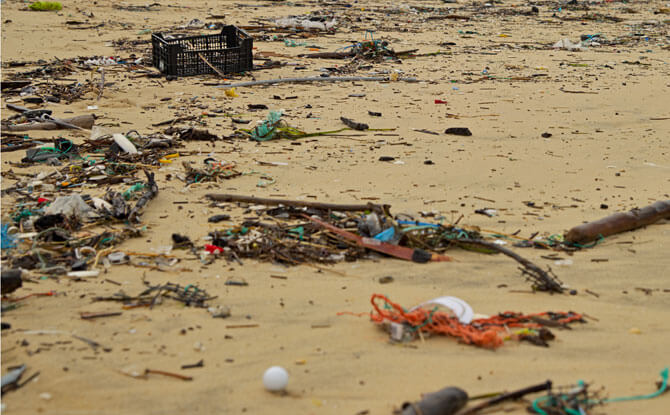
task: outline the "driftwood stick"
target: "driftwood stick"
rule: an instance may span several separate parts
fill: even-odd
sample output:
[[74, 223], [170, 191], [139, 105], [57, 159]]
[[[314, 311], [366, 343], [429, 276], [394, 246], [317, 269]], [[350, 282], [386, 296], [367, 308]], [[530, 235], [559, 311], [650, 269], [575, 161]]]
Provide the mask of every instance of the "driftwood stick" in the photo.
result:
[[156, 197], [159, 191], [157, 184], [155, 181], [155, 173], [150, 173], [146, 170], [143, 170], [147, 178], [147, 189], [145, 193], [140, 197], [135, 206], [129, 213], [128, 218], [131, 222], [135, 221], [141, 210], [149, 201]]
[[7, 103], [6, 106], [9, 109], [22, 113], [29, 111], [30, 111], [30, 109], [25, 107], [9, 103]]
[[104, 89], [105, 81], [105, 76], [104, 67], [102, 67], [100, 68], [101, 74], [101, 79], [98, 97], [97, 96], [97, 100], [100, 100], [102, 97]]
[[199, 58], [216, 73], [219, 77], [224, 78], [225, 78], [225, 74], [220, 70], [208, 61], [202, 53], [198, 53]]
[[556, 292], [561, 293], [563, 292], [562, 284], [555, 278], [532, 262], [522, 257], [509, 249], [494, 243], [479, 239], [456, 239], [452, 242], [466, 244], [473, 244], [482, 246], [501, 253], [515, 260], [522, 265], [522, 272], [535, 282], [536, 288], [542, 291]]
[[43, 121], [51, 122], [57, 125], [58, 127], [66, 129], [70, 129], [85, 130], [85, 129], [77, 125], [75, 125], [64, 120], [54, 118], [48, 115], [43, 115], [41, 119], [45, 120]]
[[[317, 82], [341, 82], [364, 81], [377, 81], [375, 82], [389, 81], [389, 77], [365, 77], [355, 76], [353, 77], [317, 77], [295, 78], [286, 78], [266, 80], [262, 80], [236, 83], [216, 86], [218, 88], [224, 88], [243, 87], [261, 85], [267, 85], [283, 83], [294, 83]], [[415, 78], [399, 78], [398, 81], [411, 82], [419, 82], [419, 80]]]
[[55, 130], [67, 128], [66, 125], [74, 126], [77, 129], [91, 129], [96, 118], [91, 114], [86, 115], [78, 116], [71, 118], [60, 120], [56, 119], [49, 121], [15, 125], [3, 125], [3, 130], [11, 132], [15, 132], [37, 130]]
[[351, 52], [321, 52], [317, 53], [305, 54], [298, 55], [299, 57], [310, 58], [333, 59], [343, 59], [355, 56], [355, 54], [352, 50]]
[[478, 405], [466, 409], [457, 415], [469, 415], [474, 414], [484, 409], [508, 400], [514, 400], [519, 399], [527, 394], [545, 391], [550, 391], [552, 387], [552, 382], [549, 380], [541, 384], [535, 385], [511, 392], [499, 395]]
[[363, 211], [367, 210], [383, 212], [384, 206], [370, 203], [364, 204], [338, 204], [303, 201], [295, 200], [279, 199], [263, 198], [251, 196], [227, 194], [206, 194], [205, 196], [213, 201], [222, 202], [238, 202], [259, 204], [271, 206], [282, 205], [296, 207], [304, 207], [317, 209], [341, 211]]
[[29, 148], [37, 146], [37, 143], [33, 142], [24, 142], [26, 143], [21, 143], [16, 145], [12, 145], [2, 146], [0, 150], [2, 152], [10, 152]]
[[670, 200], [658, 201], [651, 205], [640, 209], [634, 209], [628, 212], [619, 212], [596, 221], [576, 226], [569, 230], [565, 236], [565, 241], [573, 243], [584, 243], [598, 239], [600, 236], [605, 237], [615, 234], [636, 229], [651, 224], [665, 218], [670, 220]]

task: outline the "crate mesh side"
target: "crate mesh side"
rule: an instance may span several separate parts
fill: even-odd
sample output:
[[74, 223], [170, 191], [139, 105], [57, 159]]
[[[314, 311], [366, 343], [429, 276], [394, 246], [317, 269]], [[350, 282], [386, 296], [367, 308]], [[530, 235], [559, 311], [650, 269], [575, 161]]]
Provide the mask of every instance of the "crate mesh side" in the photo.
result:
[[152, 37], [153, 49], [153, 64], [162, 72], [169, 75], [186, 76], [215, 73], [201, 58], [200, 54], [223, 73], [233, 73], [251, 70], [253, 66], [252, 57], [252, 39], [245, 33], [233, 26], [225, 26], [219, 34], [172, 39], [165, 39], [159, 34]]

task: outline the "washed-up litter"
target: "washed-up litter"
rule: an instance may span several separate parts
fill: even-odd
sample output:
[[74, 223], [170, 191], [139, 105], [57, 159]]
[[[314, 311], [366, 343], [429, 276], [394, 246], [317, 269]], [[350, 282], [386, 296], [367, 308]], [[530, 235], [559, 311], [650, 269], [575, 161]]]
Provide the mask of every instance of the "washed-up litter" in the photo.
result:
[[[25, 232], [15, 236], [15, 246], [13, 254], [9, 259], [10, 266], [54, 275], [65, 274], [76, 278], [98, 276], [99, 270], [86, 270], [91, 264], [97, 265], [100, 251], [113, 247], [128, 238], [140, 236], [142, 230], [132, 226], [139, 223], [140, 214], [149, 201], [158, 195], [158, 189], [153, 173], [145, 172], [148, 181], [141, 186], [144, 192], [136, 196], [137, 201], [134, 206], [129, 205], [123, 195], [110, 189], [101, 199], [75, 194], [59, 197], [54, 201], [45, 200], [37, 204], [33, 202], [19, 201], [11, 214], [13, 222]], [[84, 224], [108, 224], [107, 228], [99, 231], [81, 230]], [[110, 224], [126, 221], [126, 226], [117, 230]]]
[[60, 196], [53, 201], [49, 205], [45, 210], [45, 215], [62, 215], [66, 217], [75, 217], [79, 219], [86, 219], [89, 212], [94, 211], [83, 199], [78, 193], [66, 196]]
[[628, 212], [622, 213], [617, 213], [602, 219], [577, 226], [569, 230], [565, 235], [565, 241], [569, 243], [577, 243], [581, 244], [589, 242], [615, 234], [636, 229], [645, 226], [655, 223], [662, 219], [670, 219], [670, 200], [658, 201], [651, 205], [640, 209], [634, 209]]
[[[476, 318], [467, 323], [462, 322], [450, 312], [439, 311], [438, 307], [428, 308], [422, 305], [406, 310], [398, 304], [390, 301], [385, 295], [373, 294], [371, 301], [374, 310], [370, 319], [378, 325], [391, 324], [391, 337], [397, 341], [403, 341], [412, 340], [422, 333], [439, 334], [457, 338], [461, 342], [481, 347], [494, 349], [502, 346], [504, 342], [509, 340], [526, 341], [539, 346], [549, 347], [548, 341], [554, 340], [554, 335], [547, 327], [569, 328], [569, 324], [577, 322], [584, 323], [583, 315], [572, 312], [546, 312], [531, 314], [526, 314], [511, 312], [506, 312], [487, 318]], [[435, 304], [430, 302], [425, 305]]]
[[351, 119], [343, 117], [340, 117], [341, 121], [350, 128], [354, 130], [364, 131], [365, 130], [369, 129], [368, 125], [364, 123], [357, 122]]
[[[628, 325], [596, 324], [604, 332], [586, 339], [584, 320], [595, 302], [643, 301], [651, 311], [668, 291], [653, 279], [622, 290], [598, 279], [599, 273], [630, 262], [605, 257], [615, 249], [628, 256], [661, 242], [670, 204], [657, 182], [645, 182], [644, 207], [631, 210], [636, 179], [605, 177], [601, 165], [579, 166], [573, 148], [588, 149], [606, 135], [608, 167], [640, 177], [666, 169], [663, 151], [637, 151], [664, 131], [667, 115], [661, 106], [647, 114], [634, 100], [604, 102], [610, 91], [626, 87], [656, 103], [659, 93], [646, 85], [664, 71], [669, 9], [661, 4], [569, 1], [520, 4], [465, 2], [414, 3], [253, 1], [215, 10], [194, 2], [83, 4], [3, 1], [3, 33], [11, 46], [17, 31], [27, 35], [20, 48], [8, 48], [2, 63], [2, 263], [2, 412], [59, 410], [67, 396], [54, 384], [84, 377], [93, 385], [106, 374], [103, 362], [152, 358], [150, 366], [122, 370], [113, 393], [114, 400], [127, 389], [168, 386], [178, 392], [163, 398], [165, 404], [197, 402], [208, 381], [177, 372], [181, 369], [219, 371], [232, 381], [249, 368], [258, 384], [220, 389], [230, 407], [253, 412], [256, 407], [239, 404], [239, 396], [270, 391], [263, 399], [296, 399], [320, 409], [341, 406], [319, 379], [352, 343], [360, 350], [336, 363], [343, 367], [365, 363], [366, 336], [347, 339], [358, 320], [319, 318], [326, 287], [332, 301], [352, 304], [369, 299], [365, 284], [405, 294], [406, 308], [379, 294], [372, 295], [371, 323], [358, 324], [374, 338], [387, 339], [383, 376], [395, 376], [400, 384], [418, 385], [410, 371], [432, 359], [411, 362], [413, 351], [442, 346], [464, 358], [498, 349], [498, 358], [538, 346], [532, 353], [578, 364], [603, 334], [619, 333], [614, 340], [622, 357], [655, 331], [637, 314]], [[476, 361], [454, 364], [470, 371], [462, 386], [497, 384], [500, 391], [473, 396], [457, 386], [428, 385], [424, 396], [413, 389], [394, 413], [402, 415], [465, 415], [522, 408], [539, 415], [587, 415], [610, 403], [667, 396], [668, 370], [663, 370], [657, 389], [648, 395], [609, 399], [603, 389], [582, 381], [558, 387], [550, 380], [513, 391], [499, 380], [507, 372], [511, 386], [525, 369], [509, 371], [510, 361], [493, 368]], [[352, 372], [352, 383], [365, 399], [380, 385], [378, 371]], [[389, 402], [360, 399], [339, 409], [360, 415], [390, 410]], [[38, 380], [25, 368], [51, 356], [58, 365]], [[582, 184], [543, 189], [557, 168]], [[570, 229], [546, 230], [579, 210], [585, 222]], [[529, 313], [522, 300], [542, 294], [545, 312]], [[616, 162], [622, 130], [634, 157]], [[638, 113], [651, 122], [643, 129], [625, 128]], [[511, 274], [522, 277], [530, 288], [509, 287]], [[539, 364], [530, 371], [543, 380], [553, 376]], [[616, 125], [593, 116], [593, 108], [614, 118]], [[399, 203], [412, 211], [399, 213], [383, 202]], [[619, 213], [588, 223], [603, 209]], [[575, 125], [583, 114], [596, 131]], [[479, 286], [489, 298], [467, 296]], [[67, 334], [65, 341], [32, 337]], [[596, 258], [587, 249], [606, 244]], [[54, 35], [35, 44], [37, 33]], [[622, 235], [648, 225], [646, 232]], [[32, 388], [4, 395], [25, 384]]]
[[529, 408], [529, 412], [541, 415], [582, 413], [586, 413], [595, 407], [611, 403], [652, 399], [658, 397], [667, 392], [668, 386], [669, 369], [666, 367], [660, 373], [662, 381], [657, 384], [659, 389], [649, 394], [643, 395], [609, 398], [603, 398], [601, 390], [595, 390], [587, 383], [581, 380], [575, 385], [552, 389], [550, 389], [546, 395], [535, 399]]
[[569, 251], [575, 251], [587, 248], [592, 248], [605, 241], [606, 237], [637, 229], [657, 222], [670, 217], [670, 200], [661, 200], [643, 208], [635, 208], [628, 212], [619, 212], [598, 220], [582, 224], [572, 228], [564, 234], [556, 234], [545, 237], [535, 236], [526, 240], [518, 241], [513, 245], [519, 247], [529, 247]]
[[571, 51], [577, 51], [582, 50], [582, 46], [583, 47], [581, 43], [574, 43], [567, 38], [565, 38], [556, 42], [553, 46], [554, 49], [563, 49]]
[[200, 308], [209, 308], [207, 302], [217, 298], [216, 296], [210, 296], [207, 292], [196, 285], [190, 284], [186, 286], [170, 283], [161, 284], [152, 286], [146, 281], [144, 283], [149, 287], [135, 296], [128, 295], [121, 291], [109, 297], [95, 297], [93, 301], [114, 301], [123, 303], [123, 309], [131, 309], [139, 307], [147, 307], [151, 308], [162, 303], [164, 299], [169, 299], [177, 301], [189, 306]]
[[35, 11], [58, 11], [62, 10], [62, 4], [59, 2], [40, 1], [32, 3], [28, 7], [29, 9]]
[[317, 77], [291, 78], [285, 78], [265, 80], [252, 81], [235, 83], [231, 84], [217, 85], [217, 88], [237, 88], [261, 85], [267, 85], [287, 83], [333, 82], [355, 82], [359, 81], [376, 82], [397, 82], [411, 82], [409, 83], [419, 82], [418, 78], [408, 77], [399, 77], [371, 76], [367, 77], [363, 76], [334, 77], [328, 76], [319, 76]]
[[455, 135], [464, 136], [472, 136], [472, 132], [468, 128], [462, 127], [450, 127], [445, 130], [445, 134]]
[[360, 124], [342, 117], [342, 121], [347, 120], [345, 123], [348, 127], [330, 131], [323, 131], [311, 133], [305, 132], [288, 124], [282, 117], [284, 112], [280, 110], [278, 111], [270, 111], [266, 119], [258, 124], [254, 129], [239, 129], [238, 131], [242, 134], [253, 140], [262, 142], [277, 139], [296, 139], [337, 134], [349, 130], [359, 130], [368, 128], [367, 124]]
[[36, 130], [48, 130], [71, 129], [75, 129], [79, 130], [86, 129], [90, 129], [93, 125], [95, 121], [94, 115], [85, 115], [63, 119], [55, 119], [44, 113], [39, 119], [27, 119], [28, 122], [16, 124], [11, 124], [3, 122], [3, 130], [11, 132], [16, 132]]
[[[180, 36], [176, 34], [156, 33], [152, 35], [152, 55], [153, 65], [163, 73], [170, 76], [189, 76], [215, 73], [223, 77], [227, 73], [235, 73], [247, 71], [253, 68], [252, 56], [253, 40], [243, 29], [230, 25], [221, 27], [221, 32], [217, 34], [194, 36]], [[192, 29], [204, 26], [200, 21], [192, 20], [187, 27]]]
[[6, 390], [12, 387], [16, 387], [17, 382], [18, 382], [28, 367], [24, 364], [2, 376], [1, 381], [2, 392], [4, 393]]
[[221, 179], [227, 180], [241, 175], [242, 173], [235, 170], [235, 163], [229, 163], [224, 161], [206, 160], [204, 168], [197, 168], [187, 161], [182, 163], [185, 171], [185, 175], [179, 174], [176, 176], [187, 184], [210, 182], [217, 182]]
[[[665, 393], [668, 387], [668, 367], [661, 371], [661, 381], [657, 383], [657, 390], [651, 394], [634, 396], [610, 398], [604, 398], [604, 389], [594, 389], [593, 386], [583, 381], [579, 381], [573, 385], [557, 386], [550, 380], [512, 391], [486, 393], [474, 396], [457, 387], [446, 387], [436, 392], [425, 394], [421, 400], [414, 402], [406, 402], [398, 409], [393, 412], [397, 415], [474, 415], [510, 401], [516, 401], [525, 405], [528, 412], [541, 415], [578, 414], [592, 413], [592, 409], [612, 403], [639, 400], [653, 399]], [[544, 394], [531, 400], [521, 398], [540, 393]], [[482, 399], [487, 399], [479, 404], [474, 401]]]
[[[290, 264], [298, 264], [311, 262], [330, 263], [365, 258], [367, 250], [418, 263], [452, 260], [443, 253], [453, 247], [486, 253], [502, 253], [518, 262], [522, 273], [538, 291], [563, 292], [563, 285], [550, 270], [544, 270], [511, 250], [485, 238], [476, 230], [467, 230], [460, 227], [394, 219], [389, 213], [390, 206], [325, 204], [316, 202], [265, 199], [236, 195], [207, 194], [208, 199], [220, 202], [246, 202], [280, 206], [274, 209], [258, 210], [259, 220], [247, 220], [231, 228], [214, 231], [208, 235], [210, 239], [208, 252], [223, 256], [229, 261], [237, 261], [241, 258], [253, 258]], [[268, 222], [262, 220], [263, 213], [273, 220]], [[357, 233], [349, 232], [348, 228], [357, 229]], [[344, 214], [356, 211], [360, 213]]]
[[325, 17], [317, 16], [312, 17], [287, 17], [274, 20], [275, 25], [280, 28], [287, 28], [307, 30], [315, 30], [328, 31], [334, 29], [337, 25], [337, 21], [335, 18], [329, 19]]
[[14, 291], [22, 286], [22, 269], [5, 269], [3, 268], [1, 272], [1, 289], [2, 295], [10, 293]]
[[416, 402], [405, 402], [400, 409], [393, 412], [398, 415], [454, 415], [468, 403], [468, 393], [457, 387], [447, 387], [435, 392], [430, 393], [423, 395], [422, 399]]

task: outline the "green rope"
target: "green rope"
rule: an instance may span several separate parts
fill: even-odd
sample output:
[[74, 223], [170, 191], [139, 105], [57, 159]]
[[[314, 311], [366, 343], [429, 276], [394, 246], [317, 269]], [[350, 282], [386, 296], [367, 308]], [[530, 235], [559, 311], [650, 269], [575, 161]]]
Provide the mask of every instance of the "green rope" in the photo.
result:
[[433, 323], [433, 321], [432, 317], [437, 310], [439, 309], [436, 305], [429, 313], [428, 318], [421, 324], [417, 326], [413, 326], [409, 329], [412, 331], [417, 331], [421, 329], [423, 327]]
[[113, 240], [113, 236], [111, 237], [107, 237], [103, 239], [99, 242], [99, 245], [102, 245]]
[[125, 200], [129, 200], [132, 196], [132, 194], [143, 189], [144, 187], [144, 183], [136, 183], [136, 184], [132, 186], [122, 194]]
[[18, 222], [22, 219], [26, 217], [33, 216], [35, 215], [35, 213], [28, 209], [26, 209], [22, 211], [13, 216], [12, 218], [14, 222]]
[[290, 233], [294, 233], [298, 234], [300, 240], [303, 241], [304, 239], [304, 227], [302, 226], [300, 226], [289, 230], [288, 232]]
[[[651, 399], [659, 396], [668, 390], [669, 368], [665, 367], [660, 373], [662, 379], [662, 383], [658, 390], [650, 394], [606, 399], [602, 400], [587, 400], [585, 404], [594, 404], [618, 402]], [[551, 396], [541, 396], [533, 401], [532, 407], [535, 412], [540, 415], [549, 415], [540, 406], [541, 403], [552, 400], [551, 405], [555, 405], [555, 399]], [[568, 415], [584, 415], [580, 412], [571, 408], [562, 408]], [[580, 386], [584, 385], [584, 382], [580, 380], [578, 383]]]
[[667, 367], [660, 372], [660, 373], [663, 380], [661, 385], [658, 390], [650, 394], [646, 395], [639, 395], [635, 396], [606, 399], [603, 401], [608, 403], [613, 402], [617, 402], [637, 400], [642, 400], [655, 398], [665, 392], [666, 392], [668, 385], [669, 370]]
[[184, 293], [189, 293], [187, 292], [191, 289], [189, 288], [193, 288], [193, 293], [199, 292], [198, 291], [198, 287], [197, 287], [192, 284], [188, 284], [184, 289]]
[[602, 234], [599, 234], [597, 239], [591, 244], [584, 245], [576, 243], [568, 243], [571, 245], [578, 248], [583, 249], [593, 248], [605, 240], [605, 239]]

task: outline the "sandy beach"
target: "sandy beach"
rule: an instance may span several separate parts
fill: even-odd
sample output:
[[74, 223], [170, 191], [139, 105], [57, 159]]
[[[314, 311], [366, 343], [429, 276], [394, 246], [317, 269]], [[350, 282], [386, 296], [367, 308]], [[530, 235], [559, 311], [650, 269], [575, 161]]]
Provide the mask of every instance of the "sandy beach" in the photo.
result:
[[[95, 125], [112, 134], [136, 130], [141, 136], [165, 131], [168, 126], [157, 123], [182, 118], [174, 127], [196, 127], [223, 138], [212, 141], [184, 141], [174, 162], [150, 167], [160, 191], [141, 213], [142, 235], [114, 247], [122, 252], [159, 253], [170, 249], [173, 233], [188, 236], [202, 252], [208, 232], [234, 227], [254, 214], [247, 205], [210, 203], [205, 194], [220, 193], [331, 203], [382, 203], [422, 221], [471, 226], [489, 234], [550, 237], [586, 222], [670, 198], [670, 7], [665, 1], [631, 2], [494, 2], [349, 2], [240, 0], [236, 1], [108, 2], [64, 1], [61, 11], [34, 12], [23, 1], [7, 0], [2, 3], [2, 81], [30, 79], [37, 87], [78, 82], [90, 90], [72, 100], [32, 104], [2, 87], [2, 120], [15, 114], [5, 104], [50, 109], [58, 119], [95, 113]], [[517, 389], [548, 380], [557, 386], [586, 381], [608, 398], [655, 392], [660, 370], [670, 365], [667, 352], [670, 341], [670, 220], [663, 220], [644, 228], [603, 238], [595, 247], [571, 252], [506, 246], [545, 269], [549, 267], [568, 288], [562, 295], [533, 291], [510, 258], [453, 248], [446, 252], [455, 261], [420, 264], [373, 254], [352, 262], [290, 266], [251, 259], [206, 262], [184, 250], [170, 250], [179, 263], [165, 268], [99, 264], [100, 276], [78, 280], [56, 275], [41, 275], [9, 295], [8, 299], [52, 291], [55, 295], [29, 297], [1, 316], [12, 328], [2, 331], [2, 373], [22, 364], [38, 376], [19, 389], [2, 394], [3, 414], [158, 414], [173, 413], [386, 414], [445, 386], [457, 386], [474, 395]], [[492, 351], [439, 335], [397, 344], [369, 318], [371, 296], [377, 292], [407, 308], [446, 294], [463, 299], [478, 313], [572, 311], [587, 315], [586, 322], [557, 330], [549, 348], [511, 341]], [[151, 33], [175, 31], [191, 22], [193, 35], [217, 33], [207, 26], [221, 23], [251, 28], [256, 66], [275, 60], [287, 65], [220, 77], [215, 74], [169, 79], [151, 76]], [[208, 305], [230, 307], [230, 318], [213, 318], [207, 310], [167, 300], [152, 308], [123, 308], [119, 302], [93, 300], [120, 292], [135, 294], [146, 288], [143, 283], [196, 285], [214, 297]], [[287, 123], [309, 133], [345, 128], [339, 117], [351, 118], [374, 129], [293, 140], [279, 139], [262, 142], [229, 137], [282, 108]], [[27, 150], [7, 151], [3, 123], [2, 182], [2, 224], [11, 223], [20, 194], [4, 190], [43, 171], [65, 169], [40, 163], [21, 164]], [[395, 52], [416, 50], [400, 58], [359, 61], [344, 68], [351, 59], [313, 59], [300, 54], [337, 51], [367, 37], [386, 41]], [[283, 84], [235, 88], [238, 97], [227, 97], [223, 83], [314, 76], [326, 73], [336, 76], [398, 76], [398, 81]], [[233, 164], [241, 175], [225, 180], [185, 185], [183, 161], [200, 167], [207, 157]], [[666, 394], [653, 399], [611, 403], [591, 409], [590, 414], [665, 414], [670, 397]], [[272, 19], [311, 14], [336, 18], [329, 33], [276, 30]], [[20, 75], [51, 63], [102, 57], [127, 62], [105, 66], [105, 87], [99, 95], [100, 70], [73, 63], [67, 73]], [[64, 194], [103, 196], [110, 186], [123, 193], [129, 185], [85, 185], [48, 191], [33, 189], [29, 196], [51, 199]], [[286, 368], [290, 377], [285, 395], [264, 391], [262, 373], [273, 364]], [[92, 135], [88, 130], [26, 131], [31, 139], [65, 138], [80, 146]], [[524, 414], [532, 396], [525, 402], [508, 402], [480, 413]], [[578, 44], [583, 34], [596, 42], [570, 51], [551, 47], [564, 37]], [[148, 368], [191, 376], [191, 381], [153, 374], [141, 379], [131, 376]], [[81, 319], [81, 313], [122, 312], [109, 318]], [[21, 251], [2, 249], [3, 269]], [[452, 127], [468, 127], [471, 137], [445, 134]], [[230, 220], [211, 224], [209, 216], [228, 213]], [[495, 217], [474, 213], [485, 208], [495, 209]], [[266, 104], [267, 110], [251, 111], [249, 105]], [[248, 126], [232, 122], [233, 117], [252, 121]], [[180, 369], [203, 360], [202, 368]], [[95, 348], [72, 335], [96, 341]]]

